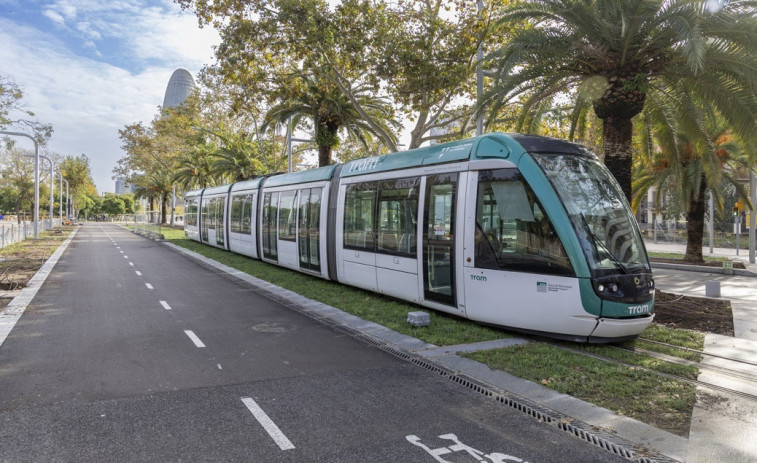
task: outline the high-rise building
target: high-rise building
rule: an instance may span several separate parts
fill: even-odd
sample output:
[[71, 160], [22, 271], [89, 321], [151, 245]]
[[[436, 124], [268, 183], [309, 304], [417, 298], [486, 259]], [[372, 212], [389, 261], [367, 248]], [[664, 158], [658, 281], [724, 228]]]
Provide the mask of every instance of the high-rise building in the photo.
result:
[[125, 178], [121, 177], [116, 179], [115, 186], [115, 194], [119, 195], [125, 193], [133, 193], [135, 189], [134, 185], [126, 182]]
[[180, 67], [179, 69], [175, 70], [169, 80], [166, 90], [163, 103], [163, 108], [175, 108], [182, 104], [196, 87], [194, 79], [189, 71]]

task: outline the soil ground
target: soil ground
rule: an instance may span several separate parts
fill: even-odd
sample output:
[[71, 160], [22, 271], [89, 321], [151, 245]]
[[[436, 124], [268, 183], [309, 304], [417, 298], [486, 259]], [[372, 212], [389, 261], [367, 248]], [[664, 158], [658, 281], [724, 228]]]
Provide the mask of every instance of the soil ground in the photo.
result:
[[709, 298], [693, 297], [668, 293], [656, 290], [655, 299], [655, 322], [675, 328], [687, 329], [730, 336], [734, 336], [732, 309], [729, 301]]

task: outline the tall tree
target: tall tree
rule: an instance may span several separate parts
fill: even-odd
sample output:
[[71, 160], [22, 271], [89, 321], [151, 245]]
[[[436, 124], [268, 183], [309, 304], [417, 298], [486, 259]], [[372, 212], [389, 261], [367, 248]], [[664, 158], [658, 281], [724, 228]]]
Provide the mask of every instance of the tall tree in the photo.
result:
[[471, 107], [463, 102], [472, 90], [477, 45], [485, 38], [488, 14], [479, 15], [474, 5], [456, 0], [435, 0], [423, 1], [345, 0], [341, 1], [309, 0], [300, 1], [278, 0], [259, 2], [176, 0], [182, 7], [195, 10], [201, 25], [211, 24], [221, 32], [222, 41], [216, 52], [216, 73], [243, 90], [236, 94], [275, 106], [280, 100], [267, 99], [277, 91], [297, 89], [288, 85], [295, 62], [299, 72], [318, 75], [320, 81], [328, 80], [348, 99], [368, 130], [392, 152], [397, 150], [396, 126], [382, 124], [382, 114], [372, 114], [361, 98], [369, 92], [374, 98], [389, 97], [396, 108], [407, 118], [415, 121], [410, 148], [417, 147], [424, 141], [450, 135], [429, 133], [434, 128], [466, 127], [465, 117], [470, 117]]
[[747, 138], [757, 132], [757, 72], [757, 10], [752, 2], [723, 2], [717, 11], [707, 9], [713, 2], [682, 0], [529, 0], [513, 4], [499, 20], [499, 24], [508, 25], [515, 21], [530, 21], [530, 27], [519, 29], [510, 41], [491, 54], [489, 63], [497, 70], [496, 81], [485, 102], [493, 112], [519, 98], [525, 111], [530, 111], [544, 101], [561, 92], [579, 93], [590, 102], [596, 115], [603, 121], [604, 161], [619, 182], [625, 195], [631, 199], [631, 179], [633, 118], [643, 110], [648, 91], [653, 87], [665, 92], [693, 92], [704, 105], [716, 107], [737, 135]]
[[73, 201], [74, 207], [82, 210], [88, 204], [87, 197], [92, 195], [97, 196], [96, 188], [91, 173], [89, 158], [84, 154], [77, 156], [68, 156], [61, 161], [60, 166], [60, 171], [63, 176], [69, 183], [69, 193]]

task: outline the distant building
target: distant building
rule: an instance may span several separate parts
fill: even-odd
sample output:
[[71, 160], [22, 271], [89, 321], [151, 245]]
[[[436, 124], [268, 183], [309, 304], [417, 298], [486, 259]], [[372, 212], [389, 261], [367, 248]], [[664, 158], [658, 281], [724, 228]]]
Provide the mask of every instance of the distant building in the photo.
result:
[[134, 185], [126, 182], [125, 178], [120, 177], [116, 179], [115, 186], [115, 194], [119, 195], [126, 193], [133, 193], [135, 189]]
[[163, 108], [173, 108], [177, 107], [183, 103], [196, 87], [194, 79], [188, 70], [181, 68], [174, 71], [168, 82], [163, 102]]

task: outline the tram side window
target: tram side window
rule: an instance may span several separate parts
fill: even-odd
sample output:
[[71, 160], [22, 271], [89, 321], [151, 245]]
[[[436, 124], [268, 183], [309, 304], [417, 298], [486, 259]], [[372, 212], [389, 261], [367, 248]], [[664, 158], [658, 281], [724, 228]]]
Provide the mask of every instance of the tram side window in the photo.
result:
[[374, 181], [348, 185], [346, 191], [344, 214], [344, 248], [364, 249], [372, 252], [375, 251], [374, 216], [377, 192], [377, 185]]
[[241, 233], [249, 235], [252, 229], [251, 226], [252, 218], [253, 196], [252, 194], [248, 194], [244, 196], [244, 201], [242, 207], [242, 212], [240, 228], [241, 228]]
[[242, 213], [244, 198], [244, 196], [233, 196], [232, 200], [231, 213], [231, 226], [230, 231], [233, 233], [241, 233], [242, 231], [241, 223], [242, 219]]
[[386, 253], [410, 256], [415, 256], [417, 252], [417, 234], [418, 194], [420, 182], [419, 178], [405, 178], [380, 182], [379, 189], [378, 222], [378, 232], [377, 251]]
[[295, 241], [296, 237], [295, 232], [296, 215], [293, 210], [295, 195], [295, 191], [281, 192], [279, 211], [278, 234], [280, 240]]
[[187, 200], [185, 207], [185, 222], [187, 226], [197, 226], [197, 202], [193, 200]]
[[573, 271], [564, 249], [551, 222], [544, 212], [536, 196], [517, 169], [502, 169], [498, 170], [479, 172], [476, 214], [475, 247], [475, 266], [479, 268], [504, 269], [518, 271], [564, 275], [573, 275]]

